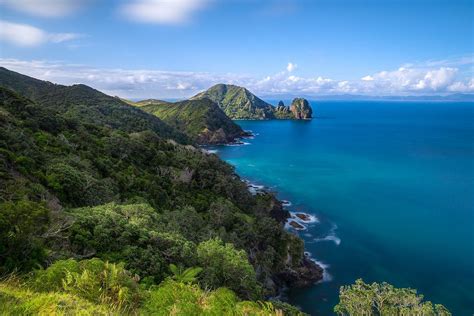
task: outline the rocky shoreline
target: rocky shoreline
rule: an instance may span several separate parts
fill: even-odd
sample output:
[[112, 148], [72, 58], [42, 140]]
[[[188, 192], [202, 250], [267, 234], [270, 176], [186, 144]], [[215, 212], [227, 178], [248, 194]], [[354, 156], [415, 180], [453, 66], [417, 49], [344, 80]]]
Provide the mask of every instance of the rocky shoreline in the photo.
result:
[[202, 147], [209, 146], [234, 146], [247, 145], [247, 143], [242, 140], [247, 139], [251, 139], [256, 136], [250, 131], [244, 131], [236, 135], [228, 135], [221, 129], [213, 132], [203, 133], [200, 137], [198, 142]]
[[[281, 273], [271, 280], [275, 285], [279, 294], [287, 287], [305, 287], [310, 286], [323, 280], [324, 274], [324, 268], [318, 264], [305, 252], [297, 265], [293, 265], [287, 264]], [[267, 196], [270, 200], [270, 208], [268, 212], [270, 216], [282, 224], [289, 231], [292, 227], [296, 230], [307, 229], [302, 223], [312, 223], [317, 222], [316, 216], [301, 212], [291, 212], [286, 208], [291, 206], [291, 202], [284, 200], [278, 200], [273, 192], [268, 191], [264, 186], [255, 184], [247, 180], [241, 180], [246, 184], [249, 191], [256, 196], [258, 194]], [[287, 259], [287, 263], [293, 262], [290, 253]]]
[[[290, 254], [288, 254], [287, 262], [281, 272], [269, 278], [264, 282], [267, 289], [273, 289], [274, 297], [281, 296], [287, 288], [292, 287], [299, 287], [298, 288], [310, 286], [322, 281], [325, 273], [324, 268], [320, 265], [305, 252], [296, 264]], [[269, 209], [265, 210], [269, 216], [278, 221], [286, 230], [294, 232], [307, 229], [305, 224], [317, 222], [318, 220], [315, 216], [302, 212], [291, 212], [287, 209], [292, 205], [290, 201], [277, 199], [275, 193], [269, 190], [265, 186], [253, 183], [245, 179], [241, 179], [246, 185], [249, 192], [253, 195], [259, 195], [266, 196], [269, 200]], [[235, 139], [234, 141], [220, 144], [226, 146], [236, 146], [249, 145], [243, 139], [256, 137], [251, 131], [245, 131], [246, 135]], [[204, 146], [201, 149], [208, 154], [217, 154], [217, 149], [209, 149]], [[298, 238], [297, 234], [294, 235]]]

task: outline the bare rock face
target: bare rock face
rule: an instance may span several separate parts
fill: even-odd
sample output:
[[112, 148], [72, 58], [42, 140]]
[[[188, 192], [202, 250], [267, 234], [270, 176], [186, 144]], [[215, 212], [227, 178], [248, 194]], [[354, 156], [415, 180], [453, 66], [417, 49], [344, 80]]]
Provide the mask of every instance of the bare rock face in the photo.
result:
[[295, 98], [292, 102], [290, 107], [290, 111], [292, 112], [295, 119], [311, 119], [312, 117], [312, 109], [307, 100], [303, 98]]
[[283, 112], [290, 112], [289, 109], [289, 107], [285, 106], [283, 101], [280, 100], [276, 108], [276, 111]]

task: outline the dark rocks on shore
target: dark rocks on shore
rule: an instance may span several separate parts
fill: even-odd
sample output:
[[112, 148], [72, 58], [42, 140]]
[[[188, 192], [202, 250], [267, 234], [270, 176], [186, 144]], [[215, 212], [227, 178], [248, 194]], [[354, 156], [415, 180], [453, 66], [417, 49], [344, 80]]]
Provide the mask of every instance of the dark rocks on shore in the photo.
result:
[[245, 138], [250, 138], [256, 136], [250, 131], [243, 131], [243, 133], [241, 133], [240, 137]]
[[[289, 253], [288, 265], [276, 276], [268, 278], [265, 278], [264, 284], [266, 289], [273, 293], [277, 293], [283, 288], [288, 286], [293, 287], [303, 287], [310, 286], [322, 280], [324, 271], [322, 267], [310, 259], [307, 255], [303, 255], [300, 261], [296, 263], [292, 263], [291, 256]], [[282, 224], [282, 225], [288, 221], [288, 225], [298, 230], [304, 229], [305, 227], [296, 221], [290, 219], [291, 215], [289, 211], [284, 208], [284, 203], [276, 198], [274, 194], [262, 188], [257, 194], [267, 202], [265, 202], [266, 208], [259, 208], [263, 211]], [[310, 215], [303, 213], [297, 213], [295, 214], [301, 221], [306, 222], [312, 221]], [[248, 186], [251, 185], [248, 181], [244, 181]], [[261, 272], [257, 269], [258, 274]]]
[[309, 222], [311, 221], [311, 217], [307, 214], [303, 213], [295, 213], [294, 215], [300, 219], [305, 222]]
[[290, 215], [289, 211], [285, 210], [281, 201], [276, 198], [276, 197], [272, 195], [271, 204], [270, 216], [277, 220], [278, 222], [283, 223], [290, 217]]
[[238, 144], [244, 144], [241, 140], [243, 138], [249, 138], [255, 136], [251, 132], [247, 131], [243, 131], [236, 133], [231, 134], [227, 133], [221, 128], [214, 131], [207, 129], [203, 130], [197, 137], [197, 141], [199, 144], [210, 145], [215, 145]]
[[281, 276], [284, 281], [291, 287], [307, 287], [312, 285], [322, 280], [324, 271], [323, 268], [314, 262], [309, 258], [305, 256], [302, 260], [301, 264], [297, 267], [292, 269], [287, 269]]
[[295, 229], [299, 230], [303, 230], [305, 227], [302, 225], [296, 222], [297, 221], [290, 220], [288, 224]]

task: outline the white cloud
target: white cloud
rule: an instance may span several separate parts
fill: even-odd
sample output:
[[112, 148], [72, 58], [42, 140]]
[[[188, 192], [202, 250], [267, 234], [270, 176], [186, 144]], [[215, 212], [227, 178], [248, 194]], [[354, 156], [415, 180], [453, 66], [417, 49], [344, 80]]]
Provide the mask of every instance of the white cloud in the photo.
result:
[[189, 72], [167, 71], [140, 69], [134, 70], [102, 68], [94, 68], [83, 65], [74, 65], [57, 62], [35, 61], [25, 61], [14, 59], [0, 59], [0, 66], [41, 79], [63, 84], [84, 83], [111, 95], [116, 95], [129, 98], [167, 98], [176, 97], [187, 98], [217, 83], [229, 83], [246, 87], [259, 96], [300, 95], [310, 96], [348, 94], [377, 95], [407, 95], [446, 94], [456, 92], [464, 93], [474, 92], [474, 80], [471, 74], [468, 78], [461, 76], [457, 68], [447, 67], [429, 68], [419, 68], [415, 66], [405, 66], [392, 71], [382, 71], [362, 78], [358, 80], [336, 80], [320, 76], [312, 77], [302, 77], [291, 74], [286, 69], [278, 73], [260, 78], [253, 76], [230, 73], [226, 74], [221, 74], [201, 72]]
[[42, 17], [61, 17], [73, 13], [85, 4], [88, 0], [0, 0], [0, 4], [4, 5], [12, 9], [29, 14]]
[[61, 43], [66, 41], [70, 41], [82, 37], [82, 35], [81, 34], [73, 33], [50, 33], [48, 37], [51, 42], [56, 43]]
[[374, 79], [372, 76], [368, 75], [362, 78], [361, 79], [361, 80], [366, 81], [373, 81]]
[[57, 62], [35, 61], [25, 61], [14, 59], [0, 59], [0, 66], [40, 79], [68, 85], [82, 83], [91, 86], [108, 94], [131, 98], [146, 98], [153, 97], [158, 98], [181, 97], [188, 97], [215, 84], [223, 82], [243, 85], [251, 78], [232, 74], [226, 74], [222, 75], [202, 72], [179, 72], [141, 69], [129, 70], [124, 69], [94, 68], [83, 65], [74, 65]]
[[22, 46], [33, 46], [38, 45], [42, 43], [47, 40], [47, 33], [40, 29], [29, 25], [23, 24], [12, 23], [4, 21], [0, 21], [0, 39], [12, 43]]
[[[453, 84], [457, 78], [458, 70], [457, 68], [447, 67], [442, 67], [430, 69], [411, 67], [402, 67], [393, 71], [384, 71], [362, 78], [362, 80], [371, 81], [377, 88], [391, 93], [416, 92], [443, 92], [447, 90], [447, 87]], [[370, 77], [373, 80], [366, 80]]]
[[82, 35], [74, 33], [49, 33], [36, 27], [30, 25], [14, 23], [0, 20], [0, 40], [5, 41], [20, 46], [28, 46], [28, 47], [40, 45], [46, 43], [46, 42], [59, 43], [79, 38]]
[[140, 22], [163, 24], [181, 24], [189, 21], [194, 13], [199, 10], [204, 8], [208, 4], [209, 0], [132, 0], [132, 3], [124, 4], [121, 8], [121, 13], [130, 19]]
[[459, 81], [452, 84], [448, 87], [448, 90], [452, 92], [474, 92], [474, 79], [472, 79], [467, 82], [459, 82]]
[[297, 64], [296, 64], [289, 62], [286, 69], [287, 69], [288, 72], [292, 72], [298, 67]]

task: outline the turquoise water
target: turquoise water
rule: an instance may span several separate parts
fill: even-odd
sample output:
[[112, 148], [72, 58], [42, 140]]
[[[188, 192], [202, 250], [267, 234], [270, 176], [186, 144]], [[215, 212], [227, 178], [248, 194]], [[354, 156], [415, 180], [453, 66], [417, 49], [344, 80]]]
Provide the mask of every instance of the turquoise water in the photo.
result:
[[311, 314], [329, 315], [337, 302], [338, 288], [361, 277], [366, 281], [387, 281], [397, 286], [417, 288], [428, 299], [445, 305], [456, 315], [472, 315], [474, 311], [474, 110], [473, 103], [357, 102], [314, 102], [313, 107], [318, 118], [311, 121], [238, 121], [242, 127], [257, 134], [246, 146], [218, 147], [218, 154], [236, 167], [240, 175], [256, 183], [272, 188], [281, 198], [292, 201], [291, 210], [305, 211], [318, 217], [320, 222], [309, 225], [307, 230], [299, 232], [313, 258], [327, 265], [325, 281], [310, 288], [291, 291], [288, 295], [289, 301]]

